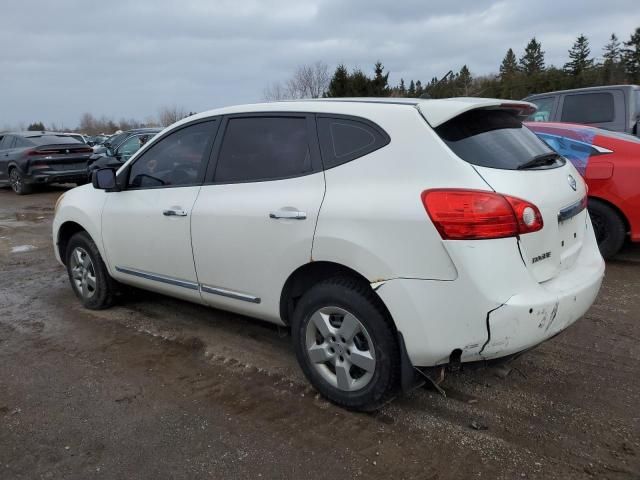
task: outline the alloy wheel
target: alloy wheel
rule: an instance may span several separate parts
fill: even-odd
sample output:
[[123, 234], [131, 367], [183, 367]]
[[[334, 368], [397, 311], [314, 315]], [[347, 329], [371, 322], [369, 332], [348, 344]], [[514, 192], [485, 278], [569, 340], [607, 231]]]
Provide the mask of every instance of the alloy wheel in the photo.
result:
[[21, 191], [22, 187], [22, 179], [19, 173], [16, 168], [13, 168], [10, 173], [9, 178], [9, 182], [13, 191], [17, 193]]

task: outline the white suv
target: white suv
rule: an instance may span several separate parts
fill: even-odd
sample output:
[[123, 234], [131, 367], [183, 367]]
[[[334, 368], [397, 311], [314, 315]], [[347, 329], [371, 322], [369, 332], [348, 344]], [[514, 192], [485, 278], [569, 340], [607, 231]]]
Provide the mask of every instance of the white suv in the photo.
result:
[[70, 190], [57, 203], [53, 231], [56, 257], [66, 266], [73, 289], [86, 308], [110, 307], [122, 283], [290, 326], [298, 361], [311, 383], [331, 401], [353, 409], [374, 409], [412, 381], [413, 369], [502, 357], [528, 349], [560, 332], [587, 312], [599, 290], [605, 269], [585, 207], [586, 187], [577, 170], [522, 125], [520, 119], [534, 110], [530, 103], [463, 98], [446, 100], [354, 99], [289, 102], [230, 107], [192, 116], [162, 131], [117, 171], [103, 168], [94, 175], [93, 184]]

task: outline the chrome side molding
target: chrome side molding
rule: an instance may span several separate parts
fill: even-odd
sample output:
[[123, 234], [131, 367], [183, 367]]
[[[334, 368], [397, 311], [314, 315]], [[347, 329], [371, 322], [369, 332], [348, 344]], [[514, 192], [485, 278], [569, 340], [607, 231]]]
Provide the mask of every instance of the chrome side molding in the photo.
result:
[[193, 290], [199, 290], [199, 284], [194, 282], [188, 281], [166, 276], [148, 272], [127, 268], [120, 267], [116, 266], [115, 268], [118, 272], [150, 280], [173, 285]]
[[207, 286], [201, 284], [200, 287], [202, 292], [218, 295], [235, 299], [258, 304], [261, 302], [261, 298], [250, 295], [220, 288]]
[[257, 304], [261, 303], [261, 298], [234, 291], [221, 288], [208, 286], [206, 285], [162, 275], [134, 269], [116, 266], [115, 268], [118, 272], [150, 280], [194, 290], [199, 290], [206, 293], [222, 296], [234, 299]]

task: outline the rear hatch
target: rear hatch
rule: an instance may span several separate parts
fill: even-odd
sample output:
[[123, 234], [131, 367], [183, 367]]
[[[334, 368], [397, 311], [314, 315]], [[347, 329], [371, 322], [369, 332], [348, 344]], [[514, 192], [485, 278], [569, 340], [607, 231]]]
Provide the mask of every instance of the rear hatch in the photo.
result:
[[573, 265], [583, 245], [587, 221], [586, 200], [586, 187], [579, 174], [572, 164], [551, 149], [526, 127], [521, 122], [520, 110], [514, 107], [519, 104], [502, 104], [468, 110], [435, 126], [436, 133], [459, 158], [471, 164], [491, 189], [498, 193], [520, 198], [536, 205], [542, 215], [544, 225], [541, 230], [520, 235], [519, 246], [523, 260], [534, 278], [540, 283], [557, 276], [560, 271]]
[[58, 171], [73, 170], [80, 170], [86, 168], [88, 160], [93, 152], [91, 147], [68, 136], [46, 135], [34, 137], [29, 137], [29, 141], [37, 145], [27, 152], [30, 168], [34, 168], [43, 169], [47, 168]]

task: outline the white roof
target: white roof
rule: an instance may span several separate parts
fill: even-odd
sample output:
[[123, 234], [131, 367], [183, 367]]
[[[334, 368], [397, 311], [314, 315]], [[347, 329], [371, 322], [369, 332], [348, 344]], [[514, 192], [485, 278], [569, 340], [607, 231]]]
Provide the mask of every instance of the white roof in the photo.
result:
[[240, 105], [220, 108], [200, 113], [183, 120], [178, 123], [185, 123], [196, 119], [219, 115], [258, 112], [282, 112], [345, 113], [366, 116], [366, 112], [372, 108], [417, 108], [433, 128], [467, 111], [479, 108], [515, 108], [534, 111], [537, 107], [529, 102], [485, 98], [463, 97], [440, 99], [426, 99], [383, 97], [355, 97], [353, 98], [337, 98], [297, 100]]

